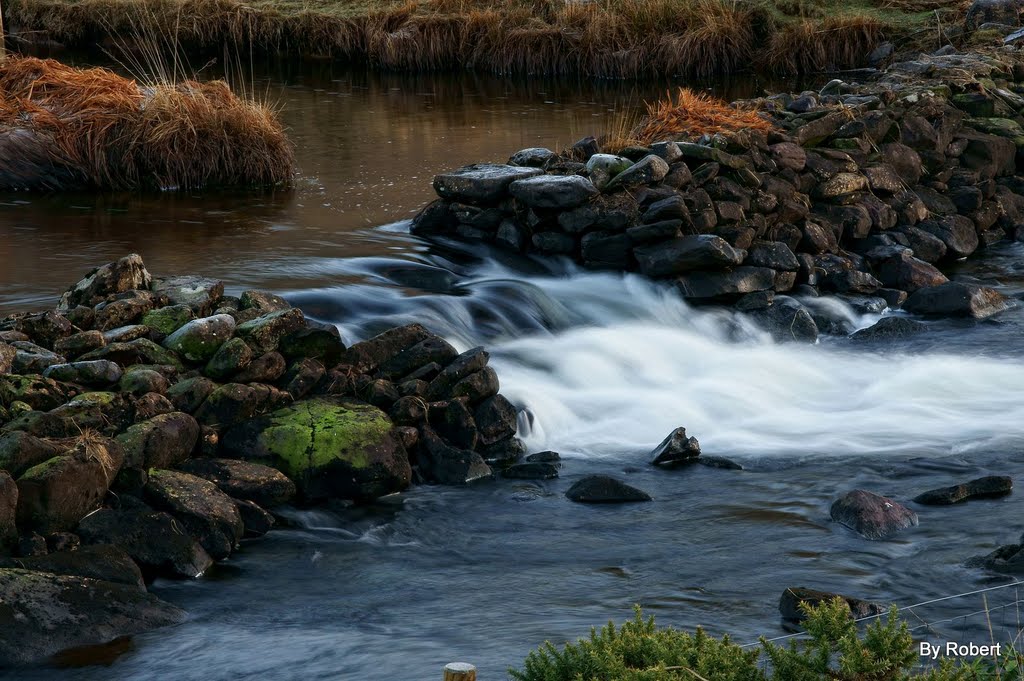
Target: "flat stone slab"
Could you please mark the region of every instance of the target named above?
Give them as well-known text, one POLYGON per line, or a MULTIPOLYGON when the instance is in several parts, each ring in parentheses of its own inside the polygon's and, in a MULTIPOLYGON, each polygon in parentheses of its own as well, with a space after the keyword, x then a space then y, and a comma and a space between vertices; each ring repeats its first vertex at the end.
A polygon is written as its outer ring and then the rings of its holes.
POLYGON ((510 184, 515 181, 543 174, 541 169, 498 164, 474 164, 435 176, 433 186, 438 195, 449 200, 471 203, 489 203, 499 200, 506 192, 510 184))
POLYGON ((1007 476, 986 476, 958 485, 930 490, 914 498, 914 502, 926 505, 947 505, 959 503, 972 499, 993 498, 1004 496, 1011 493, 1013 484, 1011 478, 1007 476))

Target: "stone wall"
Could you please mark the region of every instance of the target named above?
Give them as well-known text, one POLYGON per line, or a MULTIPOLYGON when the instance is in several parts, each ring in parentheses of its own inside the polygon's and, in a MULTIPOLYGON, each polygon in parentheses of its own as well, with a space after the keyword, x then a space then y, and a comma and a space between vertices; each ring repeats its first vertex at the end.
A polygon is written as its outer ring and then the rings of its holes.
POLYGON ((894 65, 861 85, 834 80, 820 91, 777 95, 742 103, 759 109, 776 130, 667 141, 606 154, 594 138, 583 139, 561 154, 540 148, 519 151, 504 164, 473 165, 436 176, 433 183, 439 197, 414 219, 413 233, 480 241, 523 253, 568 256, 588 268, 638 272, 653 278, 673 281, 684 296, 695 302, 731 303, 762 314, 807 317, 788 296, 826 293, 873 299, 875 307, 899 307, 923 314, 984 316, 1002 308, 1002 296, 988 289, 948 282, 942 267, 1001 240, 1024 236, 1024 101, 1014 77, 1024 75, 1015 51, 991 56, 943 52, 894 65))

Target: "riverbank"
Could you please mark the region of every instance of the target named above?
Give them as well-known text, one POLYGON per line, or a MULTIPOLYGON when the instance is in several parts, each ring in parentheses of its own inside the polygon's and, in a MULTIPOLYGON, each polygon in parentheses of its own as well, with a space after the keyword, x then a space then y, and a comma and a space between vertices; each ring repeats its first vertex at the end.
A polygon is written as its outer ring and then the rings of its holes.
POLYGON ((470 69, 503 74, 576 75, 605 78, 637 78, 668 75, 705 77, 747 71, 786 73, 848 69, 868 64, 872 52, 884 43, 906 49, 934 49, 950 40, 967 41, 962 28, 965 8, 934 0, 910 0, 898 3, 868 0, 853 3, 707 0, 611 0, 607 2, 493 2, 485 0, 366 3, 359 0, 322 0, 312 3, 283 0, 72 0, 12 0, 3 7, 10 30, 30 41, 53 40, 71 47, 89 47, 108 41, 129 45, 141 40, 162 53, 174 44, 188 51, 207 50, 218 56, 225 47, 242 55, 251 49, 304 57, 334 57, 388 69, 416 71, 470 69))
MULTIPOLYGON (((820 330, 813 311, 797 300, 838 293, 863 309, 901 308, 925 316, 987 317, 1008 304, 994 290, 949 280, 939 269, 1003 239, 1018 240, 1024 220, 1024 152, 1022 59, 1015 47, 999 53, 961 53, 951 48, 896 64, 860 83, 833 80, 819 92, 780 94, 721 107, 684 92, 676 101, 650 107, 649 117, 627 135, 584 138, 567 150, 525 149, 511 156, 507 164, 473 165, 434 177, 439 198, 415 219, 413 233, 480 241, 517 252, 570 257, 588 268, 627 271, 674 282, 684 297, 696 303, 728 303, 750 313, 780 338, 815 341, 820 330)), ((888 319, 885 333, 913 333, 911 323, 888 319)))

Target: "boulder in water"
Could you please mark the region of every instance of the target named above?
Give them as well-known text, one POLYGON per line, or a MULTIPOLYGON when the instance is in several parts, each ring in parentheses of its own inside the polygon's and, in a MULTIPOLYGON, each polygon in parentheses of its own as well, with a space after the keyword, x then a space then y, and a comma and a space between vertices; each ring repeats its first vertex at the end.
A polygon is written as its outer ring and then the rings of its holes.
POLYGON ((832 504, 830 512, 832 519, 848 527, 867 539, 873 540, 884 539, 904 529, 918 525, 918 514, 889 498, 863 490, 854 490, 845 494, 832 504))
POLYGON ((1007 476, 985 476, 965 483, 944 488, 929 490, 914 498, 915 503, 927 505, 947 505, 959 503, 972 499, 979 499, 1000 497, 1012 493, 1012 479, 1007 476))
POLYGON ((680 427, 673 430, 651 453, 651 464, 661 466, 672 466, 695 461, 701 454, 699 442, 695 437, 687 437, 685 428, 680 427))
POLYGON ((849 596, 801 587, 792 587, 785 590, 780 599, 779 608, 783 619, 789 622, 798 623, 806 620, 806 614, 800 606, 801 602, 811 606, 815 606, 840 598, 848 605, 851 619, 859 619, 884 613, 884 609, 881 605, 849 596))
POLYGON ((571 486, 565 496, 572 501, 583 503, 619 503, 652 501, 652 497, 647 493, 610 476, 604 475, 589 475, 579 480, 571 486))

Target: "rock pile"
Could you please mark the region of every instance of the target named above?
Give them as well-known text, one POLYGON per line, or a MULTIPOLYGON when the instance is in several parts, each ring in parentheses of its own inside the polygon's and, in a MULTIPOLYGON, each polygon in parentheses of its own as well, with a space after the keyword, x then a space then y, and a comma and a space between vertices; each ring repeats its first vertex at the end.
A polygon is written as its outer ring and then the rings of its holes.
POLYGON ((436 176, 433 183, 439 197, 414 219, 413 232, 483 241, 517 251, 570 257, 589 268, 631 271, 674 282, 684 296, 695 302, 726 302, 758 315, 773 329, 802 329, 800 337, 816 338, 812 313, 789 296, 829 293, 927 315, 983 317, 1003 308, 1003 297, 991 289, 947 280, 940 268, 997 241, 1024 236, 1024 100, 1014 80, 1024 76, 1024 65, 979 55, 942 54, 896 64, 874 81, 858 86, 834 80, 819 92, 779 95, 752 101, 774 125, 772 133, 750 132, 626 148, 615 155, 604 153, 591 137, 561 155, 545 149, 520 150, 505 164, 473 165, 436 176))
POLYGON ((45 635, 47 604, 33 599, 54 593, 107 594, 105 598, 74 596, 74 606, 60 616, 62 634, 51 645, 0 647, 0 666, 36 661, 63 646, 98 643, 181 618, 177 610, 143 593, 142 577, 195 577, 234 551, 243 537, 262 535, 275 524, 270 510, 284 503, 341 499, 361 502, 403 490, 413 479, 458 485, 492 475, 491 466, 513 464, 525 450, 515 436, 517 411, 499 392, 499 382, 483 347, 461 352, 417 323, 393 329, 346 348, 336 327, 309 319, 278 296, 253 290, 229 297, 219 281, 196 277, 153 278, 136 254, 95 270, 64 294, 57 309, 0 320, 0 593, 11 607, 0 613, 0 628, 25 628, 26 638, 45 635), (88 626, 108 610, 114 613, 145 607, 153 615, 133 625, 118 614, 103 627, 88 626))

